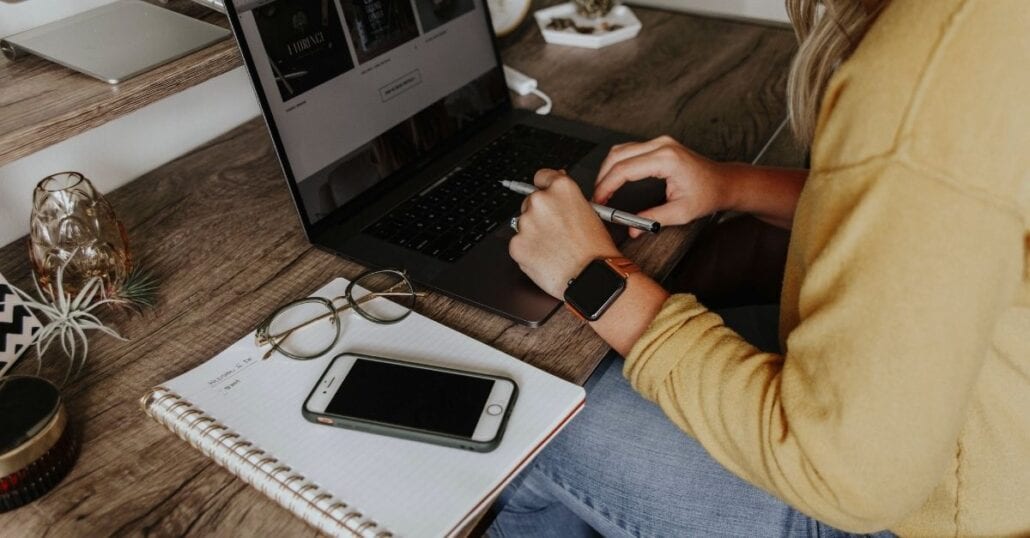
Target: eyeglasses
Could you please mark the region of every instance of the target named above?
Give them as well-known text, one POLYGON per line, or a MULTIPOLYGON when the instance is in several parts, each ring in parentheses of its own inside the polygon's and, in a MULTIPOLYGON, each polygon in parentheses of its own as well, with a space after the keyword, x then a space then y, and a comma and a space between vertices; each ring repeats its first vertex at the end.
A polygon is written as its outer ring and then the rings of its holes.
POLYGON ((259 347, 271 346, 261 359, 269 359, 276 351, 292 359, 303 360, 313 359, 325 354, 335 346, 341 335, 341 312, 351 310, 372 323, 387 324, 397 323, 407 317, 413 309, 417 298, 424 296, 424 292, 416 292, 411 282, 403 271, 392 269, 384 269, 364 273, 353 280, 347 287, 344 295, 331 298, 310 297, 292 302, 278 309, 262 322, 256 330, 256 342, 259 347), (385 297, 391 300, 377 300, 385 297))

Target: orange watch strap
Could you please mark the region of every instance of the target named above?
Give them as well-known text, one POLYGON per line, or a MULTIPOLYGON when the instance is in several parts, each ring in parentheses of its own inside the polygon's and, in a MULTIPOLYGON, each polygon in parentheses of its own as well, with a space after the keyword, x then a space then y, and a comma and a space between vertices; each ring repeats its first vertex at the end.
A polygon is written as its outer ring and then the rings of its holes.
POLYGON ((636 273, 641 271, 640 267, 631 260, 625 257, 612 257, 603 259, 605 263, 624 278, 628 278, 631 274, 636 273))

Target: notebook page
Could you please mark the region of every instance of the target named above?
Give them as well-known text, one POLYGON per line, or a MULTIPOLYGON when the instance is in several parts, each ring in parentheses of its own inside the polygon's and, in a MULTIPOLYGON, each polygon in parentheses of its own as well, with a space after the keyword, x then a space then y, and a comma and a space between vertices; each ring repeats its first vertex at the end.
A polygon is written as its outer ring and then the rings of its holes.
MULTIPOLYGON (((313 482, 400 536, 441 536, 453 530, 480 501, 509 478, 512 470, 577 409, 584 397, 584 389, 528 365, 512 357, 415 313, 396 325, 378 325, 346 312, 342 317, 341 337, 334 351, 316 360, 296 361, 277 354, 265 361, 260 358, 267 348, 257 348, 252 333, 207 362, 164 385, 313 482), (519 394, 500 445, 490 453, 479 453, 310 423, 300 413, 304 401, 333 356, 343 350, 506 376, 517 382, 519 394)), ((330 297, 344 293, 347 281, 338 278, 315 294, 330 297)))

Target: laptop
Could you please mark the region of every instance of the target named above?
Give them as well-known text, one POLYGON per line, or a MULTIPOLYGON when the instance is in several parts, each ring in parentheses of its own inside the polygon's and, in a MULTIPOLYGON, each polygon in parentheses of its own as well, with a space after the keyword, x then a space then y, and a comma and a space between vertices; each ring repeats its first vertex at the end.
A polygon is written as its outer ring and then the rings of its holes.
MULTIPOLYGON (((316 246, 369 267, 400 267, 421 285, 530 326, 541 324, 562 304, 539 289, 509 257, 510 218, 519 213, 522 197, 499 186, 499 180, 531 181, 538 168, 566 169, 587 194, 611 145, 629 140, 625 135, 553 116, 542 116, 512 107, 485 0, 228 0, 225 6, 307 238, 316 246)), ((633 212, 660 203, 665 195, 662 186, 643 182, 621 192, 610 204, 633 212)), ((625 230, 609 227, 618 242, 626 238, 625 230)))

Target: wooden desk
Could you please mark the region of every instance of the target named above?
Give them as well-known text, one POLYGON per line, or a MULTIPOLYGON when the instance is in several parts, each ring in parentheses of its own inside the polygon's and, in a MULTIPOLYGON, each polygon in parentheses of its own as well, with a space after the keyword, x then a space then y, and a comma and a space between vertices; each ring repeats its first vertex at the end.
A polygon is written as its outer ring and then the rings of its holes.
MULTIPOLYGON (((127 226, 135 255, 152 267, 162 282, 160 305, 141 315, 105 314, 131 341, 95 337, 85 374, 65 389, 66 401, 85 442, 79 463, 56 491, 31 505, 0 516, 0 527, 9 536, 138 534, 303 535, 314 531, 143 415, 136 400, 148 388, 195 367, 247 333, 276 306, 310 292, 336 276, 354 277, 362 268, 310 247, 303 235, 262 122, 253 121, 109 194, 109 198, 127 226)), ((545 45, 532 26, 504 42, 504 60, 536 77, 555 101, 555 113, 648 138, 668 132, 709 156, 726 160, 750 160, 771 136, 785 115, 784 92, 788 63, 796 42, 788 30, 637 8, 645 29, 637 39, 598 52, 545 45)), ((608 348, 590 329, 562 310, 541 329, 532 330, 435 294, 423 301, 419 309, 433 318, 569 380, 582 383, 608 348)), ((666 275, 697 232, 688 226, 632 242, 624 249, 652 275, 666 275)), ((16 284, 31 289, 23 239, 0 250, 0 271, 16 284)), ((18 367, 23 372, 32 370, 31 358, 18 367)))

